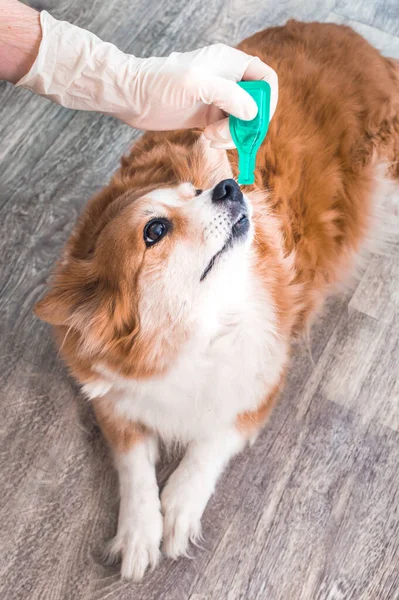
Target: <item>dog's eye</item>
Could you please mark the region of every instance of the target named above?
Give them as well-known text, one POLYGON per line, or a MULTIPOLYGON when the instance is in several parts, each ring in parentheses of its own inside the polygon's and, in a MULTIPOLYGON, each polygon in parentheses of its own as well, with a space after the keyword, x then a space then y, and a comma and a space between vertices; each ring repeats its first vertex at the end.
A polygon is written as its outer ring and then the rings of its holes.
POLYGON ((195 195, 197 196, 201 194, 202 194, 203 190, 199 189, 196 189, 195 191, 195 195))
POLYGON ((144 240, 147 246, 153 245, 162 239, 168 231, 170 227, 169 221, 165 219, 154 219, 149 221, 144 228, 143 237, 144 235, 144 240))

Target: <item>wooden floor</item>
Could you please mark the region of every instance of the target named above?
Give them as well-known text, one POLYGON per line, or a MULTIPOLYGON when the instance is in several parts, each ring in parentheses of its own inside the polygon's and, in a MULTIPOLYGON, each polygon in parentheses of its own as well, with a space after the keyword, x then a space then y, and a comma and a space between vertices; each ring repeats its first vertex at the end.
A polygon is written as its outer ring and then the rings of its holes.
MULTIPOLYGON (((34 318, 31 305, 42 295, 47 275, 83 204, 104 184, 137 133, 113 119, 62 109, 25 91, 0 82, 0 159, 1 331, 0 374, 1 378, 0 599, 5 600, 236 600, 395 600, 399 599, 399 243, 370 259, 363 277, 353 291, 329 302, 325 315, 314 329, 308 348, 297 349, 287 388, 267 428, 252 449, 239 456, 226 472, 204 515, 204 548, 192 550, 196 560, 165 561, 139 585, 120 581, 117 568, 103 566, 100 553, 105 541, 114 534, 117 514, 117 479, 89 406, 85 404, 54 351, 49 328, 34 318)), ((254 31, 291 18, 349 23, 388 55, 399 57, 399 5, 397 0, 125 0, 33 0, 32 5, 91 30, 135 55, 163 55, 173 50, 188 50, 207 43, 221 41, 233 44, 254 31)), ((159 477, 164 480, 171 465, 162 466, 159 477)))

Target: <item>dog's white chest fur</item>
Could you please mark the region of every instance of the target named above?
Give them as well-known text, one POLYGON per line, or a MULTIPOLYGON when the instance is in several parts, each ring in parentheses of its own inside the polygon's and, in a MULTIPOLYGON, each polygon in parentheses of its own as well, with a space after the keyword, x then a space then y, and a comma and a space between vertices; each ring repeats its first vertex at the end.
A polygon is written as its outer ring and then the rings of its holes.
POLYGON ((199 334, 189 340, 173 366, 165 375, 141 381, 123 379, 98 364, 97 371, 102 377, 97 383, 86 385, 83 390, 92 398, 104 395, 113 402, 116 413, 120 416, 143 424, 155 431, 166 441, 186 442, 206 437, 233 424, 238 414, 256 409, 278 381, 287 356, 287 346, 276 334, 274 312, 268 298, 258 285, 246 287, 245 297, 236 299, 238 306, 234 316, 217 325, 209 324, 209 329, 214 328, 214 334, 204 333, 199 326, 199 334))

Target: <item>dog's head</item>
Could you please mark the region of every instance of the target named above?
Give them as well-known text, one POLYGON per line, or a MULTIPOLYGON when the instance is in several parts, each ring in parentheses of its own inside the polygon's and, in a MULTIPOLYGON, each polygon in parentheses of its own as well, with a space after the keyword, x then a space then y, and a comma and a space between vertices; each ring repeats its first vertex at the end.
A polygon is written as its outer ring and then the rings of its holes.
POLYGON ((250 205, 234 180, 225 153, 212 155, 201 139, 187 148, 170 143, 161 150, 159 144, 148 151, 135 153, 127 160, 119 174, 105 191, 89 203, 67 245, 63 258, 57 266, 48 293, 36 306, 36 314, 42 319, 56 326, 66 359, 80 379, 88 378, 92 365, 100 363, 127 376, 147 377, 167 369, 191 335, 216 336, 221 317, 226 319, 240 297, 248 270, 252 230, 250 205), (86 366, 87 378, 80 367, 84 362, 86 366))

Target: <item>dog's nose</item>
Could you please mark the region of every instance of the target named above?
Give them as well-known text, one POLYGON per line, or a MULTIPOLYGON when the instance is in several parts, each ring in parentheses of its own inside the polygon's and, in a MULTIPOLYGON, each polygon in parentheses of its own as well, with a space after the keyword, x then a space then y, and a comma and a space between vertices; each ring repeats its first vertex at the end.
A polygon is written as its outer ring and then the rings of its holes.
POLYGON ((212 201, 216 203, 226 201, 239 202, 243 200, 243 195, 237 183, 232 179, 225 179, 216 185, 213 191, 212 196, 212 201))

